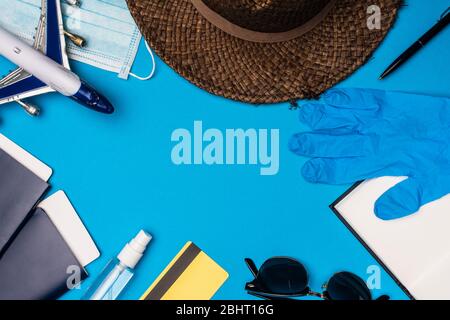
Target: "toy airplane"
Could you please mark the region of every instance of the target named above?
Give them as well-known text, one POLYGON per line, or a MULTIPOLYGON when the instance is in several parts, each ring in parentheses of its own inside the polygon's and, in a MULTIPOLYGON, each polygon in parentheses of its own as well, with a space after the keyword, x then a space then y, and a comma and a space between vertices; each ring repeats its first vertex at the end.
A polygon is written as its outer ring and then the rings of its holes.
POLYGON ((66 50, 60 0, 42 0, 41 16, 37 29, 33 47, 27 44, 0 27, 0 54, 18 66, 18 68, 0 80, 0 105, 14 101, 19 104, 31 115, 39 115, 39 108, 22 100, 38 95, 56 91, 95 111, 109 114, 114 112, 114 108, 106 98, 84 82, 77 75, 70 71, 69 61, 66 50))

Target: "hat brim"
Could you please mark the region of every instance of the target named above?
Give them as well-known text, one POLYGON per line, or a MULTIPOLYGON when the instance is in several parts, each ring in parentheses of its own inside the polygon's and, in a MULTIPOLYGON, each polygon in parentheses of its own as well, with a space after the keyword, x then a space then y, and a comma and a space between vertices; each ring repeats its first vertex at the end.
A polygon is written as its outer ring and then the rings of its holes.
POLYGON ((179 74, 196 85, 214 94, 240 101, 252 103, 274 103, 306 98, 313 98, 347 77, 368 60, 393 25, 402 0, 338 0, 334 8, 321 23, 311 31, 293 40, 275 43, 260 43, 245 41, 227 34, 210 23, 198 13, 190 0, 127 0, 131 12, 138 26, 149 44, 162 59, 179 74), (368 6, 377 5, 381 10, 381 29, 371 29, 368 25, 368 6))

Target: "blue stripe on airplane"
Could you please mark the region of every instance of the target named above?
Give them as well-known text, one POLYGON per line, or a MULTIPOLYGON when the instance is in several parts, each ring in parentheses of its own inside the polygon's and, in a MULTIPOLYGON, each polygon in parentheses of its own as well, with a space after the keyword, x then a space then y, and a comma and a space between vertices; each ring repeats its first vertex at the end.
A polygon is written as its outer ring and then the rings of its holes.
MULTIPOLYGON (((63 62, 62 50, 60 36, 58 16, 58 8, 56 0, 47 0, 47 17, 46 34, 47 38, 46 45, 47 43, 46 54, 47 56, 60 64, 64 63, 63 62)), ((0 89, 0 99, 8 97, 12 97, 23 93, 42 88, 47 87, 45 84, 33 76, 27 78, 22 80, 0 89)))

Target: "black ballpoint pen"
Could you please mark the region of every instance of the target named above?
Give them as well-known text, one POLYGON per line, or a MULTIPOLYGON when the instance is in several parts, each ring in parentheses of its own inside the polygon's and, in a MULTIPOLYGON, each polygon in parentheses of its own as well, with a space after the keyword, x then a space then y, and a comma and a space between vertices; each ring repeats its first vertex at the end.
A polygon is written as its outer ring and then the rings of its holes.
POLYGON ((446 11, 437 24, 436 24, 417 41, 398 57, 382 74, 379 79, 381 80, 383 79, 397 69, 423 47, 450 23, 450 16, 449 7, 446 11))

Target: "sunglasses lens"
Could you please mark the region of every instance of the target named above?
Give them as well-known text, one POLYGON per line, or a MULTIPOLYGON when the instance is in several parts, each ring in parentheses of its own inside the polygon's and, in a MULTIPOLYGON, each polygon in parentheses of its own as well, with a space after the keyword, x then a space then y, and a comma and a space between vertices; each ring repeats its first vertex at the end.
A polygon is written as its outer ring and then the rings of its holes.
POLYGON ((285 295, 302 293, 307 287, 308 278, 306 270, 300 262, 287 258, 273 258, 266 261, 260 268, 257 279, 260 285, 263 290, 271 293, 285 295))
POLYGON ((341 272, 334 275, 330 280, 327 285, 327 294, 331 300, 370 300, 372 299, 370 291, 367 286, 365 282, 359 277, 351 273, 347 272, 341 272))

